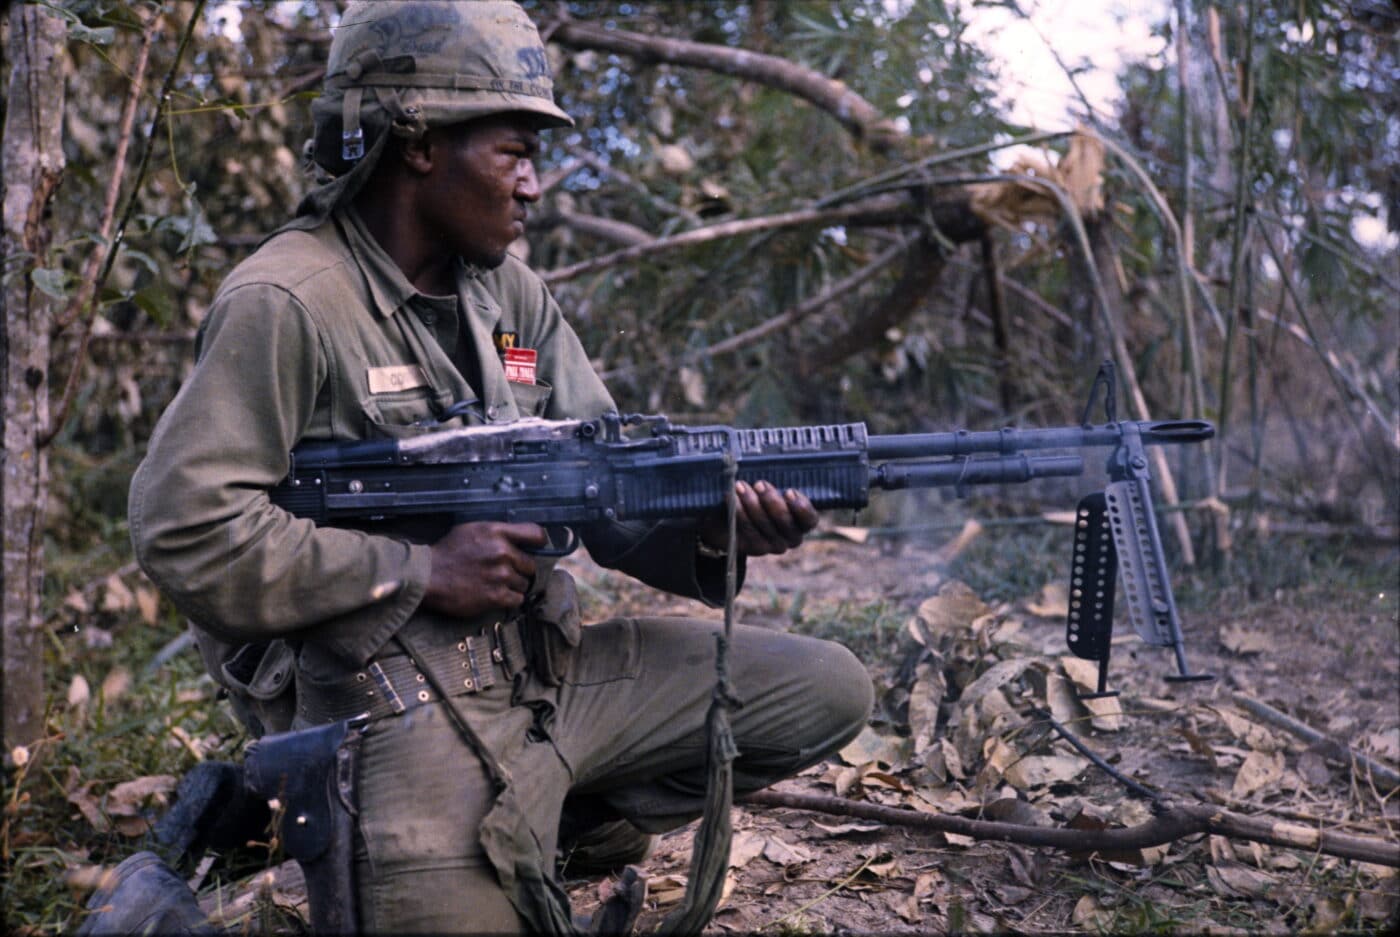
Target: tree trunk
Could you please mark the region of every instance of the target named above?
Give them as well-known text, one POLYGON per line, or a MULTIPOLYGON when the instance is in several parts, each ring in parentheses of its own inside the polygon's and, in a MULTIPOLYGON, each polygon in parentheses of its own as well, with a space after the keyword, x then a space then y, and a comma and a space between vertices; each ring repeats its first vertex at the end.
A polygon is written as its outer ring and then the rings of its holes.
POLYGON ((0 584, 3 631, 3 741, 5 753, 43 736, 44 688, 41 596, 43 576, 43 516, 48 484, 47 457, 38 442, 48 423, 49 340, 52 314, 48 299, 34 289, 29 271, 42 264, 51 234, 44 215, 65 167, 61 143, 64 91, 66 22, 39 4, 12 5, 9 14, 8 57, 11 69, 0 158, 4 179, 2 251, 6 263, 0 322, 0 386, 3 390, 3 453, 0 458, 3 493, 0 497, 0 528, 3 532, 3 572, 0 584))

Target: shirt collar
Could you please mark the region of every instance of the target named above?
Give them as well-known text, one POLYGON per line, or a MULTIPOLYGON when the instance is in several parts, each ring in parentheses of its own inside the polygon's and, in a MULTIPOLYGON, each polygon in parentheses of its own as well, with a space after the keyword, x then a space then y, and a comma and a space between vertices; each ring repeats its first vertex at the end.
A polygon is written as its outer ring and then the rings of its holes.
POLYGON ((391 316, 412 299, 420 294, 366 228, 362 219, 352 206, 345 206, 336 212, 336 216, 352 256, 364 276, 372 297, 375 311, 383 317, 391 316))
MULTIPOLYGON (((413 285, 365 227, 363 220, 352 206, 347 205, 336 213, 352 255, 366 279, 377 311, 383 318, 392 315, 416 297, 433 299, 422 293, 413 285)), ((478 280, 489 271, 485 268, 459 259, 456 265, 457 293, 461 296, 468 282, 478 280)))

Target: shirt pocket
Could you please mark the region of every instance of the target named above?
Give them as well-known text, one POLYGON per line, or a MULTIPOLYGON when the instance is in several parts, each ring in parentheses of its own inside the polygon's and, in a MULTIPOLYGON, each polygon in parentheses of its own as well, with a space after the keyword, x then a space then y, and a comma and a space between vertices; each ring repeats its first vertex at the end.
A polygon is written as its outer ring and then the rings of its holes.
POLYGON ((429 386, 409 390, 375 394, 362 399, 360 403, 366 422, 366 433, 370 437, 406 438, 441 428, 431 425, 450 402, 451 392, 435 393, 429 386))
POLYGON ((523 417, 538 417, 543 415, 546 409, 552 393, 552 385, 541 382, 530 384, 516 382, 508 382, 519 415, 523 417))

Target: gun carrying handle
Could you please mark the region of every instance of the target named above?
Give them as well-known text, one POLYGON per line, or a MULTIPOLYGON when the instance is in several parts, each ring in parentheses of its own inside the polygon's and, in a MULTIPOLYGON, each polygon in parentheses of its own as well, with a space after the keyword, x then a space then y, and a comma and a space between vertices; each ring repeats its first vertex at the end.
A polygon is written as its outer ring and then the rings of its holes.
POLYGON ((1210 421, 1191 419, 1183 420, 1163 420, 1142 424, 1142 441, 1149 444, 1183 443, 1202 442, 1215 436, 1215 427, 1210 421))

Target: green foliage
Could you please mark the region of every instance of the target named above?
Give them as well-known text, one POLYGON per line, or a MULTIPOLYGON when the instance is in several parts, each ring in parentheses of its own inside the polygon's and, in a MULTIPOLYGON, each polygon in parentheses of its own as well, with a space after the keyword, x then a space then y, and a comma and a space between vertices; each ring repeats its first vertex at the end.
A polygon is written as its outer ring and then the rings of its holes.
MULTIPOLYGON (((902 394, 866 358, 838 368, 801 387, 772 377, 791 370, 795 353, 830 341, 891 283, 895 270, 827 311, 736 354, 713 358, 705 350, 816 294, 865 263, 886 243, 855 228, 736 237, 649 264, 608 271, 557 287, 562 305, 574 313, 585 343, 600 359, 623 406, 743 414, 748 418, 823 419, 862 410, 857 400, 894 390, 905 418, 931 415, 938 401, 921 397, 926 385, 902 394), (682 394, 682 369, 699 369, 708 392, 701 401, 682 394)), ((699 70, 633 63, 619 56, 572 52, 561 62, 557 83, 578 127, 556 136, 553 160, 568 161, 570 148, 588 147, 613 170, 645 185, 646 195, 591 172, 574 174, 565 184, 569 209, 626 221, 659 233, 690 215, 709 223, 794 210, 896 164, 899 155, 878 155, 857 145, 833 117, 782 92, 699 70)), ((845 82, 914 137, 957 143, 984 140, 1006 127, 996 116, 985 58, 961 42, 962 20, 941 3, 921 2, 894 16, 879 4, 779 3, 756 5, 642 3, 570 6, 578 20, 601 15, 618 29, 675 35, 772 52, 845 82)), ((606 246, 559 229, 533 245, 532 261, 544 270, 606 251, 606 246)), ((940 311, 916 312, 919 341, 940 330, 940 311)), ((907 357, 903 374, 923 373, 927 361, 907 357)))

